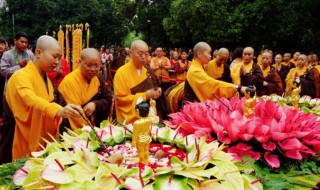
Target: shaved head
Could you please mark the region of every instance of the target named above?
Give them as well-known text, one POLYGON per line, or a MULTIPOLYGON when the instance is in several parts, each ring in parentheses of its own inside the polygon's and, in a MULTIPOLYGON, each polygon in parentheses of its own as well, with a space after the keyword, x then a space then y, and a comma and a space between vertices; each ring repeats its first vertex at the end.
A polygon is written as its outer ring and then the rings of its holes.
POLYGON ((141 69, 142 67, 143 66, 148 63, 149 49, 147 43, 141 40, 136 40, 132 42, 129 52, 131 59, 133 63, 137 69, 141 69))
POLYGON ((210 45, 208 43, 204 42, 198 42, 194 47, 193 51, 195 56, 197 56, 197 53, 200 52, 204 52, 209 49, 211 49, 210 45))
POLYGON ((134 41, 133 41, 131 45, 130 50, 135 50, 140 48, 141 47, 147 47, 148 49, 148 45, 146 44, 147 43, 141 40, 136 40, 134 41))
POLYGON ((225 64, 229 57, 229 50, 226 48, 220 48, 218 52, 218 54, 216 58, 216 62, 218 66, 222 66, 220 65, 225 64))
POLYGON ((261 55, 267 56, 271 58, 272 58, 272 54, 268 52, 265 52, 261 55))
POLYGON ((244 64, 248 64, 253 60, 254 54, 254 49, 251 47, 246 47, 245 49, 244 47, 243 54, 243 62, 244 64))
POLYGON ((91 56, 95 56, 100 58, 100 54, 99 51, 93 48, 86 48, 82 50, 81 55, 81 60, 85 59, 85 57, 91 56))
POLYGON ((56 39, 50 36, 44 35, 40 37, 39 37, 36 44, 36 49, 40 49, 44 51, 49 49, 50 48, 54 46, 59 46, 60 48, 60 45, 56 39))
POLYGON ((220 48, 218 52, 218 55, 224 55, 228 54, 229 56, 229 50, 226 48, 220 48))
POLYGON ((246 47, 243 51, 251 52, 254 53, 254 49, 251 47, 246 47))

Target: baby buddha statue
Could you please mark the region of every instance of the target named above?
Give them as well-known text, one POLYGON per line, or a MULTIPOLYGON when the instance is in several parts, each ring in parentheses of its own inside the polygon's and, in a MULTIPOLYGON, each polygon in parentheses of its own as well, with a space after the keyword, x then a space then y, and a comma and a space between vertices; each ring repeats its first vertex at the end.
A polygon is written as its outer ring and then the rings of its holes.
POLYGON ((292 104, 294 108, 298 109, 299 107, 299 102, 301 89, 300 80, 301 79, 297 78, 293 80, 292 91, 291 96, 292 100, 292 104))
POLYGON ((134 122, 133 125, 132 145, 132 147, 136 147, 137 143, 139 139, 139 135, 149 135, 150 127, 152 123, 150 119, 148 118, 149 110, 149 105, 146 101, 142 101, 142 102, 138 104, 135 106, 136 112, 139 118, 139 119, 134 122))
POLYGON ((248 87, 246 90, 245 94, 246 100, 244 106, 244 115, 247 117, 254 114, 254 108, 256 101, 255 91, 255 87, 251 88, 252 87, 248 87))

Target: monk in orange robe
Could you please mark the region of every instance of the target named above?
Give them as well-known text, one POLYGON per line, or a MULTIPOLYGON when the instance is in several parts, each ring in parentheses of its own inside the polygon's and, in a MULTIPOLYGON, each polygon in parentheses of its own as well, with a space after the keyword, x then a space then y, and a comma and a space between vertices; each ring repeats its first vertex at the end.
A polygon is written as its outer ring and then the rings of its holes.
POLYGON ((246 87, 239 86, 214 79, 209 76, 204 70, 203 65, 207 64, 211 59, 211 49, 210 45, 205 42, 200 42, 195 45, 194 50, 194 58, 188 71, 185 83, 184 90, 184 96, 182 102, 183 105, 188 102, 200 101, 201 102, 207 100, 212 100, 216 98, 213 95, 214 92, 218 97, 222 97, 229 98, 237 95, 237 90, 245 93, 246 87))
POLYGON ((5 96, 8 104, 13 113, 16 123, 16 127, 14 136, 12 152, 13 156, 13 160, 27 156, 33 151, 39 150, 39 144, 45 144, 40 137, 42 137, 50 141, 51 139, 48 135, 56 136, 58 133, 60 118, 75 117, 80 117, 81 107, 71 104, 64 107, 52 102, 54 98, 54 90, 49 78, 47 77, 46 72, 50 72, 54 70, 60 61, 62 54, 61 48, 58 42, 53 38, 49 36, 41 36, 37 42, 34 62, 30 61, 27 66, 19 70, 12 75, 8 82, 5 96))
POLYGON ((208 75, 213 78, 219 80, 231 83, 232 81, 230 74, 230 70, 227 64, 226 63, 229 57, 229 53, 228 49, 224 48, 220 48, 218 51, 218 53, 215 59, 209 62, 205 67, 208 75))
POLYGON ((300 95, 302 96, 304 95, 308 95, 312 97, 313 99, 315 96, 315 80, 313 72, 309 71, 306 65, 307 63, 307 57, 305 54, 301 54, 298 59, 298 64, 296 68, 291 69, 287 76, 286 81, 286 92, 290 95, 292 91, 292 87, 293 83, 294 80, 299 81, 301 85, 301 91, 300 95))
MULTIPOLYGON (((132 123, 139 118, 138 117, 135 112, 135 106, 139 98, 146 100, 152 99, 157 100, 162 94, 162 89, 156 84, 152 71, 145 67, 147 63, 148 59, 148 46, 143 40, 137 40, 132 43, 129 53, 131 58, 129 62, 120 68, 118 70, 115 75, 114 82, 114 91, 116 112, 117 120, 121 122, 125 120, 127 124, 128 123, 132 123)), ((157 103, 157 108, 162 104, 157 103)))
MULTIPOLYGON (((64 99, 65 102, 74 104, 82 106, 85 114, 92 122, 94 125, 99 127, 101 122, 107 119, 109 115, 111 109, 112 101, 112 97, 111 93, 104 84, 103 79, 96 77, 99 73, 101 65, 100 60, 100 53, 95 49, 91 48, 87 48, 82 50, 80 63, 78 68, 64 78, 59 86, 58 90, 63 97, 58 99, 64 99)), ((79 128, 80 128, 84 125, 88 125, 83 118, 68 118, 69 122, 64 123, 68 128, 70 123, 70 125, 73 130, 79 128)), ((61 103, 64 105, 64 102, 61 103)))
POLYGON ((262 72, 260 68, 257 64, 253 62, 254 50, 252 47, 246 47, 243 51, 243 60, 241 64, 238 64, 231 68, 231 76, 233 83, 237 85, 250 86, 255 86, 257 90, 257 94, 259 94, 262 89, 263 77, 263 76, 262 72))

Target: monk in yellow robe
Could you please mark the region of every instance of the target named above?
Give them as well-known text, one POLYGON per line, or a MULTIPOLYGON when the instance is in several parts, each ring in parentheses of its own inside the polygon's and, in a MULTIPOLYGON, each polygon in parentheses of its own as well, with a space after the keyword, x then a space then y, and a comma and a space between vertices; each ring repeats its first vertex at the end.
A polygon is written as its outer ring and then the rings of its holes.
POLYGON ((264 79, 263 80, 263 85, 261 90, 259 96, 267 95, 276 94, 281 96, 283 93, 283 84, 281 79, 276 70, 273 66, 270 66, 270 65, 272 61, 272 55, 268 52, 264 52, 262 55, 262 65, 260 66, 263 74, 264 79))
POLYGON ((46 72, 51 72, 56 68, 60 61, 62 54, 61 48, 58 42, 53 38, 49 36, 41 36, 38 40, 36 45, 35 58, 34 62, 30 61, 27 66, 19 70, 12 75, 8 82, 5 96, 8 104, 13 113, 16 123, 16 127, 14 136, 12 152, 13 160, 27 156, 33 151, 39 150, 39 144, 45 145, 40 136, 50 141, 48 133, 54 136, 58 135, 59 123, 61 117, 80 117, 79 113, 83 110, 78 106, 69 103, 66 107, 64 107, 52 102, 54 98, 54 90, 49 78, 47 77, 46 72))
MULTIPOLYGON (((97 76, 99 73, 101 65, 100 60, 100 53, 96 49, 92 48, 87 48, 82 50, 80 63, 78 68, 72 72, 64 78, 59 86, 58 90, 63 97, 58 99, 64 99, 67 103, 71 103, 82 106, 85 114, 92 122, 94 125, 99 127, 101 122, 107 119, 109 115, 112 103, 112 98, 111 94, 108 90, 104 84, 103 80, 98 78, 97 76)), ((72 129, 80 128, 84 125, 87 125, 86 121, 82 118, 68 118, 69 122, 72 129)), ((68 123, 65 124, 69 127, 68 123)))
MULTIPOLYGON (((154 79, 151 75, 152 71, 147 69, 145 66, 148 60, 148 45, 144 41, 140 40, 135 40, 131 45, 129 52, 131 59, 128 63, 121 67, 116 73, 114 80, 114 92, 117 121, 126 121, 126 123, 132 123, 139 118, 135 115, 135 106, 139 98, 147 100, 152 99, 156 100, 160 97, 162 93, 162 89, 154 85, 154 79)), ((157 104, 158 107, 158 101, 157 104)))
POLYGON ((205 66, 206 68, 207 74, 211 77, 215 79, 231 83, 232 81, 230 74, 230 70, 227 64, 226 63, 229 57, 229 53, 228 49, 224 48, 220 48, 218 51, 218 53, 215 59, 211 61, 205 66))
POLYGON ((166 98, 166 102, 168 110, 168 113, 174 113, 179 111, 179 109, 182 105, 182 101, 184 94, 184 88, 185 82, 181 82, 177 84, 170 87, 166 90, 164 94, 166 98))
POLYGON ((301 54, 298 59, 298 64, 296 68, 291 69, 287 76, 286 80, 286 90, 287 94, 291 95, 292 89, 293 81, 299 79, 298 81, 300 82, 301 86, 301 91, 300 95, 302 96, 304 95, 308 95, 314 98, 315 97, 316 81, 314 77, 314 73, 307 69, 307 57, 305 54, 301 54))
POLYGON ((298 63, 298 57, 302 54, 299 52, 295 52, 292 59, 290 59, 290 62, 294 64, 296 67, 298 63))
POLYGON ((200 42, 195 45, 194 50, 194 58, 188 71, 185 83, 184 90, 184 95, 182 103, 183 105, 187 102, 202 101, 215 99, 212 93, 215 93, 218 97, 222 97, 229 98, 237 95, 237 91, 245 92, 246 87, 239 86, 214 79, 209 76, 204 70, 203 65, 207 64, 211 59, 211 49, 210 45, 205 42, 200 42))
POLYGON ((231 76, 233 83, 237 85, 250 86, 255 86, 257 90, 257 94, 259 95, 262 89, 263 77, 263 76, 262 72, 259 66, 253 62, 254 50, 252 47, 246 47, 243 51, 243 60, 241 64, 238 64, 231 68, 231 76))

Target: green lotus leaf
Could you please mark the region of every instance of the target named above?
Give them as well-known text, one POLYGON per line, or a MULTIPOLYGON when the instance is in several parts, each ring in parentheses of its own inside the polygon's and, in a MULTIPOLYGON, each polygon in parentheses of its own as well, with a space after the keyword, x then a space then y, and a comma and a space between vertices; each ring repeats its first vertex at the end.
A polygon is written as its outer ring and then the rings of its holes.
POLYGON ((72 173, 70 171, 66 170, 62 170, 58 164, 57 163, 53 163, 49 165, 42 171, 41 176, 44 179, 51 182, 58 184, 66 184, 70 183, 74 181, 74 177, 72 173))
POLYGON ((211 180, 208 180, 200 182, 194 179, 188 179, 188 185, 192 187, 193 190, 210 190, 208 189, 217 190, 226 190, 225 186, 223 186, 220 182, 219 184, 219 180, 215 179, 211 180))
POLYGON ((96 182, 89 180, 87 181, 85 181, 81 183, 75 182, 67 184, 61 185, 59 189, 62 190, 76 190, 74 189, 79 190, 101 190, 106 188, 100 188, 96 182))
POLYGON ((114 126, 110 126, 112 127, 112 135, 114 139, 115 144, 116 143, 119 143, 123 142, 124 137, 124 133, 123 128, 118 127, 114 126))
POLYGON ((78 162, 78 163, 66 169, 66 171, 67 171, 73 174, 74 176, 75 181, 79 182, 83 182, 87 180, 92 180, 94 178, 96 171, 97 170, 91 167, 87 164, 83 162, 78 162))
POLYGON ((72 158, 69 152, 59 151, 61 152, 55 152, 51 154, 46 158, 45 157, 44 164, 45 165, 55 164, 56 160, 55 162, 56 159, 60 164, 65 165, 73 164, 72 158))
POLYGON ((84 154, 83 158, 86 163, 91 166, 96 166, 97 168, 100 164, 100 160, 99 162, 98 155, 100 155, 96 152, 93 152, 87 149, 84 150, 84 154))
POLYGON ((29 187, 31 185, 29 184, 33 184, 39 182, 40 182, 41 178, 40 173, 41 175, 42 170, 47 166, 41 165, 39 165, 35 167, 30 171, 29 172, 27 177, 24 181, 22 185, 23 186, 29 187))
POLYGON ((243 182, 242 177, 237 166, 233 163, 229 161, 222 161, 214 160, 210 162, 215 165, 216 168, 218 168, 215 173, 211 174, 218 179, 223 180, 224 185, 226 186, 228 190, 230 189, 231 190, 233 189, 238 190, 244 189, 244 185, 243 182))
POLYGON ((173 175, 174 176, 168 175, 159 175, 155 177, 155 184, 154 189, 157 190, 167 190, 171 189, 178 190, 185 190, 189 188, 187 182, 187 178, 185 177, 173 175))
POLYGON ((257 179, 255 177, 250 175, 244 174, 242 174, 244 185, 244 189, 248 189, 249 190, 249 189, 256 190, 262 190, 263 188, 262 184, 259 182, 253 182, 257 179))

